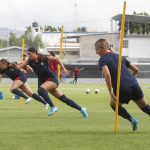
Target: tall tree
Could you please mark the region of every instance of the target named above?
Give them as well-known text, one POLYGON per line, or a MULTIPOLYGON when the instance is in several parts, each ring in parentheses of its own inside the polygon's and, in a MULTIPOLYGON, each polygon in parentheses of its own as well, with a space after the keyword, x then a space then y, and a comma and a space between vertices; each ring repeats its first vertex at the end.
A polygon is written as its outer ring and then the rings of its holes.
POLYGON ((53 32, 57 31, 58 30, 54 27, 47 25, 49 26, 45 26, 44 29, 44 31, 53 32))
POLYGON ((0 48, 4 48, 7 47, 8 43, 8 41, 6 40, 0 39, 0 48))
POLYGON ((19 38, 16 37, 16 34, 11 32, 9 35, 9 46, 19 46, 20 45, 19 41, 20 42, 19 38))

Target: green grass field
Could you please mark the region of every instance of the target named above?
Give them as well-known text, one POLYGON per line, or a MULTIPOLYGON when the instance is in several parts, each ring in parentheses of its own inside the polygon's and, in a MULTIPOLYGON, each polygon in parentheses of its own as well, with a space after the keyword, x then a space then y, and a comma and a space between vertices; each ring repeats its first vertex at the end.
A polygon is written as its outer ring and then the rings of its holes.
MULTIPOLYGON (((89 118, 85 119, 82 116, 78 111, 69 107, 61 102, 60 101, 58 106, 59 110, 54 116, 49 117, 47 116, 48 110, 45 110, 44 106, 38 102, 34 101, 26 105, 22 102, 18 100, 12 100, 11 97, 12 95, 9 91, 9 85, 5 84, 1 84, 0 87, 1 87, 0 91, 4 92, 5 99, 0 101, 0 150, 149 150, 150 129, 150 118, 138 109, 136 105, 132 102, 130 102, 130 105, 125 106, 132 115, 138 118, 140 122, 138 131, 132 132, 130 123, 123 119, 119 118, 119 134, 114 134, 114 115, 113 111, 109 108, 109 96, 107 93, 106 85, 100 84, 80 84, 76 85, 68 84, 62 84, 61 87, 62 91, 68 96, 83 106, 87 107, 89 114, 89 118), (91 94, 85 94, 85 88, 93 89, 92 90, 91 94), (95 87, 100 89, 100 94, 94 94, 95 87)), ((147 98, 150 99, 150 89, 147 89, 148 85, 142 85, 142 88, 147 98)), ((32 89, 36 90, 36 85, 31 85, 32 89)), ((55 99, 52 97, 53 101, 55 99)))

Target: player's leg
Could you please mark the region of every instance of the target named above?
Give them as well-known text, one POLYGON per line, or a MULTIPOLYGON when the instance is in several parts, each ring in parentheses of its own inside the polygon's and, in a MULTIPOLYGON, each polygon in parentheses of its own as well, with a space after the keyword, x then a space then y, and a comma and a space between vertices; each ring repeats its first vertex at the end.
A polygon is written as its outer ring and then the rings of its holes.
MULTIPOLYGON (((131 122, 132 121, 132 117, 127 111, 121 104, 119 104, 118 109, 118 115, 125 119, 126 119, 131 122)), ((115 104, 114 100, 111 99, 110 104, 111 108, 115 111, 115 104)))
POLYGON ((50 110, 48 114, 50 116, 55 113, 58 109, 55 107, 54 106, 54 105, 48 94, 48 90, 49 91, 57 87, 57 84, 53 82, 49 81, 47 81, 43 83, 38 89, 38 93, 50 106, 50 110))
POLYGON ((133 101, 137 104, 140 109, 147 114, 150 115, 150 107, 145 97, 144 96, 143 92, 140 86, 138 85, 137 85, 133 87, 133 96, 132 97, 133 101))
POLYGON ((143 97, 139 100, 134 100, 134 101, 138 106, 141 110, 150 116, 150 106, 147 101, 145 97, 143 97))
POLYGON ((75 77, 75 84, 77 84, 77 81, 78 77, 76 75, 75 77))
POLYGON ((88 117, 88 114, 85 107, 82 107, 80 106, 72 100, 63 94, 59 88, 56 88, 50 91, 50 92, 52 95, 60 100, 65 103, 69 106, 74 108, 80 111, 81 111, 82 114, 85 118, 88 117))
MULTIPOLYGON (((120 104, 119 103, 118 110, 118 115, 125 119, 126 119, 130 122, 132 126, 132 130, 134 131, 137 130, 138 126, 137 127, 138 123, 138 120, 131 116, 127 110, 120 104)), ((111 99, 110 104, 111 108, 115 111, 115 104, 114 100, 111 99)))
MULTIPOLYGON (((44 101, 40 96, 35 93, 33 93, 31 89, 27 83, 24 84, 19 88, 23 91, 29 96, 42 103, 45 105, 48 103, 44 101)), ((28 100, 25 102, 27 103, 30 101, 28 100)))
POLYGON ((21 90, 18 89, 24 84, 21 80, 14 80, 11 86, 10 91, 14 94, 24 98, 26 100, 30 97, 26 96, 21 90))

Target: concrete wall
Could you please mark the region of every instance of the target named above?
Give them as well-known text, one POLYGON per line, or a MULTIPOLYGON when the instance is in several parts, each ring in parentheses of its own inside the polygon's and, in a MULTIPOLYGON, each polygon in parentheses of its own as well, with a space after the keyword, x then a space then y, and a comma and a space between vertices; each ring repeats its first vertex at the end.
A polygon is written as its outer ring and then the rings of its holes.
POLYGON ((129 43, 129 48, 128 57, 131 58, 150 58, 150 38, 143 38, 145 37, 139 38, 137 38, 133 37, 135 38, 130 37, 129 39, 128 37, 129 43))
POLYGON ((113 48, 112 49, 116 51, 118 51, 119 47, 119 34, 111 34, 105 33, 107 34, 92 35, 88 35, 84 36, 86 35, 80 37, 80 58, 83 57, 83 58, 85 57, 98 58, 98 57, 95 53, 95 47, 94 45, 97 40, 101 38, 104 38, 108 40, 110 44, 113 44, 113 48))
POLYGON ((21 50, 17 49, 12 49, 10 50, 0 51, 0 58, 4 58, 9 60, 10 62, 14 62, 20 60, 21 56, 21 50))

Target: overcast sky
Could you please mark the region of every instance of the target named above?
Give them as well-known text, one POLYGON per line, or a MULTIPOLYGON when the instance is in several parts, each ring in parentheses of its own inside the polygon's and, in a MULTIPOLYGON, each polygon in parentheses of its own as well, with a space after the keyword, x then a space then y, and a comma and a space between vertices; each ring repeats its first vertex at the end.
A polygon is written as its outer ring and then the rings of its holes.
MULTIPOLYGON (((111 17, 116 15, 120 13, 122 13, 123 5, 123 0, 0 0, 0 27, 6 27, 13 28, 21 30, 25 30, 25 27, 30 25, 34 21, 38 21, 41 26, 48 25, 59 26, 63 24, 65 28, 66 31, 72 30, 74 28, 78 26, 86 26, 88 30, 95 31, 106 31, 110 30, 110 21, 111 17), (77 5, 75 6, 75 1, 77 5)), ((126 14, 132 14, 134 10, 137 12, 144 12, 144 11, 150 14, 150 0, 126 0, 127 4, 126 14)))

